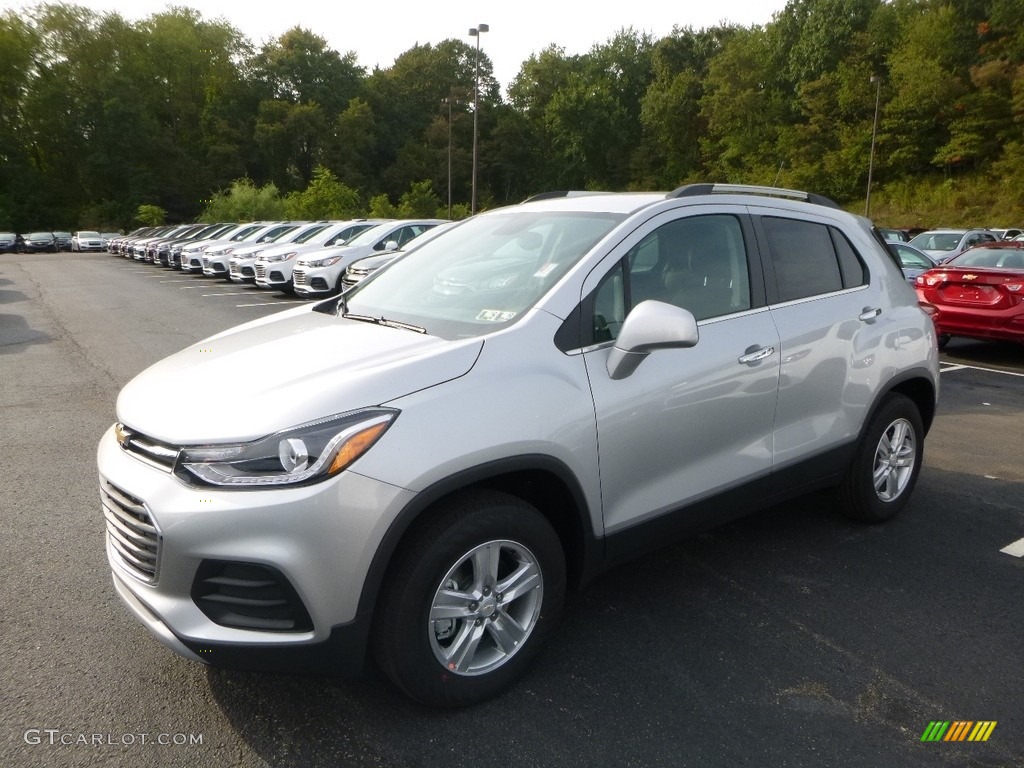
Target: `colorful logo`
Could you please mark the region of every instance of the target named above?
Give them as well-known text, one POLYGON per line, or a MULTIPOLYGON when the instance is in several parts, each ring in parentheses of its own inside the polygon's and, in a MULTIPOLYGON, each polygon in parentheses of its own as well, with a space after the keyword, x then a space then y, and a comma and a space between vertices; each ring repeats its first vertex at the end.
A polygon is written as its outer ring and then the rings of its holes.
POLYGON ((961 742, 965 741, 978 742, 988 741, 998 721, 931 721, 921 737, 921 742, 935 742, 939 741, 956 742, 961 742))

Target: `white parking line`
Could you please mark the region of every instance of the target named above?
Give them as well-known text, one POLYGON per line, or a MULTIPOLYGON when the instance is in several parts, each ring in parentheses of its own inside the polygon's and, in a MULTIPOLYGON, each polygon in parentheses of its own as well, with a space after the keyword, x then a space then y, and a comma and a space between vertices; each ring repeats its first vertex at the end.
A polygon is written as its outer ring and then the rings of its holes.
POLYGON ((201 297, 225 296, 238 296, 240 292, 228 292, 226 293, 220 293, 202 294, 201 297))
POLYGON ((1000 374, 1024 378, 1024 373, 1007 371, 1003 370, 977 366, 959 364, 948 368, 940 368, 941 373, 966 369, 1000 374))
POLYGON ((240 304, 236 304, 236 307, 255 307, 276 305, 280 306, 285 304, 296 303, 298 302, 284 300, 278 300, 280 301, 275 301, 259 303, 240 304))
POLYGON ((1000 552, 1019 558, 1024 556, 1024 538, 1022 538, 1001 549, 1000 552))
POLYGON ((173 280, 164 280, 160 282, 167 283, 174 283, 187 282, 191 282, 190 280, 186 279, 177 279, 173 280))

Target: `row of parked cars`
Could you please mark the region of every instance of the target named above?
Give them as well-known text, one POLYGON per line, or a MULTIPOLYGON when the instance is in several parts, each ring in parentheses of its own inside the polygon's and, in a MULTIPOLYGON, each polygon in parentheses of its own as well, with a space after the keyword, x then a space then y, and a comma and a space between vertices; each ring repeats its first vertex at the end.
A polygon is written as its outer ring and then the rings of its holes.
POLYGON ((22 235, 11 232, 0 232, 0 253, 6 252, 19 253, 46 252, 56 253, 62 251, 82 252, 93 251, 102 251, 106 249, 108 241, 121 236, 121 233, 92 231, 62 232, 39 231, 22 235))
POLYGON ((880 230, 899 261, 906 278, 915 287, 922 305, 932 314, 938 333, 939 346, 944 347, 953 336, 984 339, 1024 342, 1024 230, 1012 229, 940 229, 925 231, 905 240, 900 230, 880 230))
POLYGON ((331 295, 363 278, 432 232, 437 232, 451 223, 440 219, 355 219, 342 221, 283 221, 184 225, 140 230, 110 241, 107 250, 122 256, 187 272, 310 297, 331 295), (361 264, 346 277, 346 270, 357 262, 373 256, 372 263, 361 264))

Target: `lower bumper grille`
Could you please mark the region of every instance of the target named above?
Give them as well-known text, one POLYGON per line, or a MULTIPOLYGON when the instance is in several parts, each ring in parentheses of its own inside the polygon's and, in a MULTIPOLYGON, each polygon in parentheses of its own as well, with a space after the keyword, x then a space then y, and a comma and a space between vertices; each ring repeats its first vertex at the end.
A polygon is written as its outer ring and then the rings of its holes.
POLYGON ((312 621, 300 598, 285 576, 272 567, 253 563, 207 560, 200 564, 191 592, 192 599, 206 616, 219 625, 242 629, 284 632, 304 632, 312 629, 312 621))
POLYGON ((149 512, 142 501, 105 480, 101 479, 101 498, 109 543, 124 567, 141 580, 151 583, 156 581, 158 568, 161 536, 149 512))

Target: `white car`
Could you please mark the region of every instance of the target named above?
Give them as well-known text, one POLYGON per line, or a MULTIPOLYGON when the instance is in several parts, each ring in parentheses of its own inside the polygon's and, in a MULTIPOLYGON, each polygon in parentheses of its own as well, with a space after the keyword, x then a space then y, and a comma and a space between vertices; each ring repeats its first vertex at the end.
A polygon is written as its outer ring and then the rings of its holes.
POLYGON ((205 276, 227 278, 229 269, 228 261, 233 253, 240 248, 272 242, 283 235, 294 230, 300 226, 301 222, 279 222, 269 225, 254 233, 242 241, 219 245, 210 246, 202 255, 202 271, 205 276))
POLYGON ((398 250, 406 243, 431 228, 446 221, 439 219, 423 219, 419 220, 400 220, 384 223, 365 231, 342 247, 312 252, 298 259, 292 272, 294 291, 301 296, 327 295, 341 291, 344 271, 354 261, 376 253, 398 250))
POLYGON ((297 227, 268 242, 235 249, 228 260, 228 277, 232 282, 241 283, 253 283, 255 279, 254 265, 257 259, 267 250, 282 247, 314 237, 321 233, 330 226, 330 222, 322 221, 297 227))
POLYGON ((213 246, 231 242, 241 242, 254 233, 265 228, 268 222, 253 222, 245 224, 240 224, 216 237, 184 245, 179 252, 178 267, 185 272, 202 272, 202 256, 206 250, 213 246))
POLYGON ((321 232, 316 236, 302 243, 296 242, 290 245, 266 249, 254 263, 255 283, 260 288, 290 291, 292 286, 292 270, 299 255, 327 248, 342 246, 364 231, 383 222, 382 220, 355 220, 344 222, 340 222, 321 232))
POLYGON ((73 234, 72 239, 72 251, 79 252, 104 251, 106 247, 105 242, 98 231, 78 231, 73 234))

